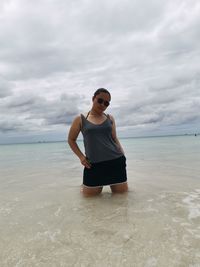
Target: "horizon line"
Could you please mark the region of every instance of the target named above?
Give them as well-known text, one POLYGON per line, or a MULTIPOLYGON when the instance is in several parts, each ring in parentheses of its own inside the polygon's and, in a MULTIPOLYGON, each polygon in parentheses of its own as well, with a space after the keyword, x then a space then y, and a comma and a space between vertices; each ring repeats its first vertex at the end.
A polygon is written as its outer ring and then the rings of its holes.
MULTIPOLYGON (((200 135, 200 133, 187 133, 183 134, 173 134, 157 135, 140 136, 131 136, 123 137, 119 137, 119 139, 126 139, 143 138, 147 138, 162 137, 185 136, 196 136, 200 135)), ((39 141, 27 142, 16 142, 4 143, 0 143, 0 145, 9 145, 26 144, 40 144, 49 143, 66 142, 67 144, 67 140, 55 140, 51 141, 41 140, 37 140, 39 141)), ((83 139, 81 138, 79 139, 76 140, 78 141, 83 141, 83 139)))

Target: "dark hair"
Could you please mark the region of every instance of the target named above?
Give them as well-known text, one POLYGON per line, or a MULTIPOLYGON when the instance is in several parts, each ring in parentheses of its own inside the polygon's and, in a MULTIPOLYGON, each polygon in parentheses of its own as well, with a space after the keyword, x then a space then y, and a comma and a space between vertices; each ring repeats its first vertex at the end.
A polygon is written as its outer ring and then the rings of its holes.
POLYGON ((95 98, 98 94, 102 93, 106 93, 109 94, 111 100, 111 96, 110 92, 106 89, 104 88, 100 88, 96 90, 93 97, 95 98))

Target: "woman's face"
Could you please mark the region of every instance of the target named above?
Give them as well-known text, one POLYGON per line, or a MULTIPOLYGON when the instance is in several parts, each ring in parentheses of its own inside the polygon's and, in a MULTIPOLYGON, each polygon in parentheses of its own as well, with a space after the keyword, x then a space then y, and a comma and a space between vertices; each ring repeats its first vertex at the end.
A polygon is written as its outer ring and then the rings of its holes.
POLYGON ((101 112, 105 111, 108 106, 110 102, 110 97, 108 93, 105 93, 101 92, 100 94, 96 95, 94 99, 93 100, 93 108, 98 111, 101 112))

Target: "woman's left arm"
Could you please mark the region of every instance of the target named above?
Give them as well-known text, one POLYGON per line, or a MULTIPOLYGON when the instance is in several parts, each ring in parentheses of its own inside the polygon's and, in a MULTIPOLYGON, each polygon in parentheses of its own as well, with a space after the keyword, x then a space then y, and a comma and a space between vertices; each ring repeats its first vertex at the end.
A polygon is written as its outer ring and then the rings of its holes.
POLYGON ((109 115, 112 122, 112 137, 115 142, 119 148, 122 153, 125 154, 123 149, 118 139, 116 131, 116 126, 115 121, 113 116, 109 115))

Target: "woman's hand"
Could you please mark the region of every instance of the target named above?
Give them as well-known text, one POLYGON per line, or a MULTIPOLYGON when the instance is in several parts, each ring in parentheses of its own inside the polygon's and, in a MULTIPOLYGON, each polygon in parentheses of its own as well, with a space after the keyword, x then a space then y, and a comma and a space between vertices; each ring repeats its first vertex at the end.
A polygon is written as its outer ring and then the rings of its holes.
POLYGON ((87 158, 84 156, 83 155, 80 159, 82 165, 86 167, 87 168, 91 168, 91 165, 87 158))

